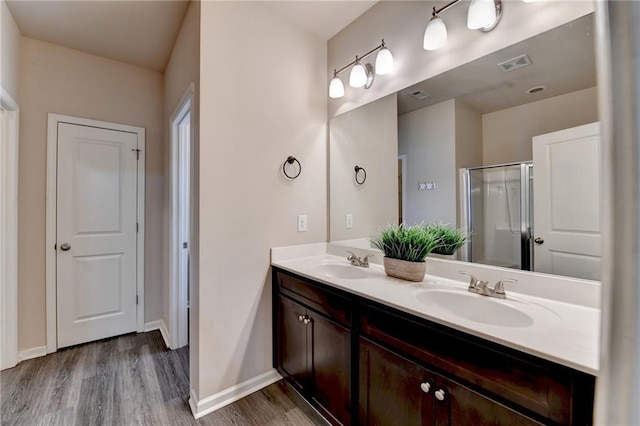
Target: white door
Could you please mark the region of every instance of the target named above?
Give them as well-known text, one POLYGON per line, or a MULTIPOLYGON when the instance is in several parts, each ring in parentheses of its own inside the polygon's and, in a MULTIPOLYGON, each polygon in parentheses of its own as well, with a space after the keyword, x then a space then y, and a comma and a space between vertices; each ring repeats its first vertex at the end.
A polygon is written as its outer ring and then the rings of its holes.
POLYGON ((136 275, 137 137, 134 133, 63 123, 58 123, 57 191, 57 330, 58 348, 135 331, 137 327, 136 275))
POLYGON ((178 215, 179 239, 181 246, 179 261, 179 286, 180 295, 179 299, 181 306, 179 318, 178 347, 182 347, 188 345, 188 311, 187 309, 189 297, 189 250, 190 228, 190 154, 191 137, 190 130, 191 114, 189 110, 183 118, 179 125, 179 183, 179 210, 178 215))
POLYGON ((601 175, 600 156, 600 123, 594 123, 534 137, 533 143, 534 191, 534 271, 595 280, 600 280, 601 257, 600 246, 600 179, 601 175))

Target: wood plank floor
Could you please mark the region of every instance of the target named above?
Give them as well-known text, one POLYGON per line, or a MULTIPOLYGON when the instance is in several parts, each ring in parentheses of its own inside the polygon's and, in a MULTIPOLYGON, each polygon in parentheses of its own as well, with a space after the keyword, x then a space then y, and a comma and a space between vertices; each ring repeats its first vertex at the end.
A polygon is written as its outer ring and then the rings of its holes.
POLYGON ((189 384, 188 379, 188 348, 172 351, 167 350, 159 332, 126 335, 61 350, 48 356, 26 361, 0 373, 0 411, 2 425, 212 425, 326 425, 325 421, 287 385, 281 381, 198 420, 194 420, 188 405, 189 384))

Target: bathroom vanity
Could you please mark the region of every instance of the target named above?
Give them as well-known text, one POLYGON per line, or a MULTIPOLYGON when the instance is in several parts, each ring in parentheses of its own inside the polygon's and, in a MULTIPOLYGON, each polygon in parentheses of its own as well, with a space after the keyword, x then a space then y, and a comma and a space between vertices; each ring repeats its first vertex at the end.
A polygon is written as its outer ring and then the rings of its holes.
MULTIPOLYGON (((438 314, 436 307, 430 314, 428 298, 438 293, 466 297, 464 288, 428 276, 423 283, 413 284, 386 277, 380 267, 358 268, 335 256, 323 255, 295 261, 273 262, 273 290, 274 366, 295 388, 333 424, 400 425, 471 425, 490 424, 511 425, 556 424, 578 425, 591 424, 595 378, 594 368, 579 355, 574 357, 545 352, 544 343, 527 345, 525 340, 540 340, 534 325, 514 322, 515 327, 480 324, 470 332, 466 327, 471 323, 438 314), (522 341, 508 336, 523 335, 522 341)), ((556 337, 564 332, 575 334, 570 322, 561 320, 544 324, 556 337)), ((578 321, 593 321, 593 311, 577 309, 578 321)), ((577 336, 576 349, 586 345, 577 336)), ((482 296, 470 295, 481 304, 482 296)), ((537 321, 536 312, 527 314, 537 321)), ((585 341, 592 342, 594 336, 588 336, 585 341)), ((565 310, 558 318, 568 316, 565 310)))

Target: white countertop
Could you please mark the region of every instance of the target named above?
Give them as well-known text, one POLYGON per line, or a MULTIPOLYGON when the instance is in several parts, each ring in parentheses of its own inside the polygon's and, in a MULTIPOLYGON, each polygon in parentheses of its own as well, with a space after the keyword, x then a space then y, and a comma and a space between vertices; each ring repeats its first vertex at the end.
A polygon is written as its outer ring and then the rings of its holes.
MULTIPOLYGON (((507 301, 491 298, 492 303, 502 303, 531 314, 537 320, 531 325, 510 326, 490 324, 469 320, 443 309, 428 307, 418 300, 417 295, 429 290, 459 291, 466 292, 467 283, 426 274, 423 282, 415 283, 387 277, 382 266, 373 264, 368 268, 357 268, 363 271, 358 278, 340 278, 321 269, 319 265, 343 265, 355 268, 344 258, 320 252, 320 245, 311 245, 303 249, 285 248, 272 257, 272 265, 322 283, 434 322, 586 373, 597 375, 599 362, 600 309, 527 295, 507 290, 507 301)), ((487 298, 469 293, 470 297, 487 298)))

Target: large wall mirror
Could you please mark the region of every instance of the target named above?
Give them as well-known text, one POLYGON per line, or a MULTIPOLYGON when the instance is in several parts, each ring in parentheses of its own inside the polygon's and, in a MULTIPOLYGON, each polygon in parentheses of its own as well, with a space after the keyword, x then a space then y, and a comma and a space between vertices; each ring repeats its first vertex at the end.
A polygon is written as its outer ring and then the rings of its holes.
POLYGON ((593 13, 333 118, 330 122, 330 241, 364 247, 381 226, 391 223, 447 223, 470 232, 471 240, 457 255, 457 259, 504 267, 596 280, 600 278, 600 148, 594 44, 593 13), (361 183, 363 175, 355 174, 355 165, 366 170, 366 181, 361 183))

